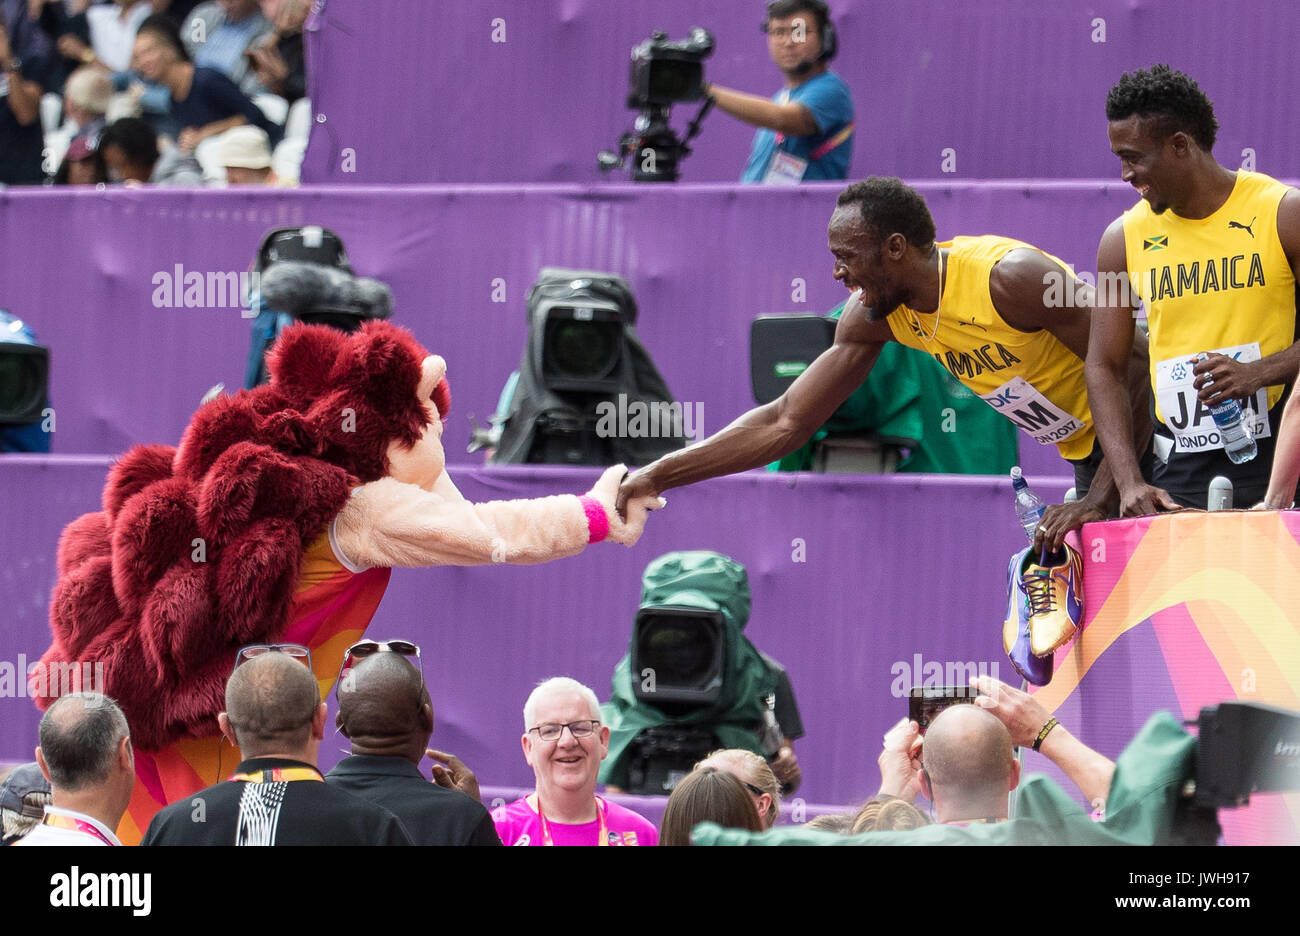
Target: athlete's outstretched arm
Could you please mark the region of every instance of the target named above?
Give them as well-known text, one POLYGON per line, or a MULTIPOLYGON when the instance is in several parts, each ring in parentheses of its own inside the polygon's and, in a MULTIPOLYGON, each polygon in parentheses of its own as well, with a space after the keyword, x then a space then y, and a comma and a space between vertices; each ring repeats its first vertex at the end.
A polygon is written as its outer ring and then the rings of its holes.
MULTIPOLYGON (((1294 380, 1300 365, 1300 340, 1282 350, 1253 363, 1242 363, 1217 353, 1211 353, 1192 370, 1197 376, 1194 384, 1199 392, 1199 399, 1207 405, 1214 405, 1225 399, 1240 399, 1250 396, 1263 387, 1285 384, 1294 380)), ((1300 280, 1300 191, 1289 189, 1279 204, 1277 220, 1279 239, 1294 275, 1300 280)), ((1292 315, 1295 310, 1288 308, 1278 313, 1292 315)))
MULTIPOLYGON (((1092 308, 1095 302, 1093 289, 1038 250, 1019 249, 1008 254, 994 269, 989 283, 994 304, 1006 322, 1022 330, 1046 329, 1082 361, 1087 358, 1092 308), (1057 301, 1067 289, 1075 301, 1067 303, 1057 301), (1064 290, 1049 287, 1064 283, 1064 290)), ((1096 470, 1087 494, 1073 504, 1049 505, 1035 535, 1035 549, 1057 550, 1069 532, 1085 524, 1106 519, 1117 511, 1120 497, 1109 463, 1104 457, 1096 470)), ((1145 340, 1138 335, 1131 353, 1126 381, 1136 452, 1150 445, 1151 425, 1148 409, 1147 349, 1145 340)))
POLYGON ((1103 285, 1095 295, 1085 367, 1090 407, 1095 428, 1119 494, 1121 516, 1134 516, 1180 509, 1167 492, 1146 483, 1141 475, 1138 456, 1134 443, 1134 419, 1131 393, 1126 393, 1126 383, 1130 380, 1135 341, 1134 307, 1129 286, 1122 219, 1115 219, 1103 235, 1098 252, 1098 283, 1103 285))
POLYGON ((1280 422, 1275 448, 1274 459, 1267 492, 1263 502, 1256 505, 1257 509, 1286 509, 1293 506, 1297 485, 1300 480, 1300 395, 1293 393, 1286 403, 1280 422))
POLYGON ((626 479, 620 489, 617 502, 620 512, 629 499, 764 465, 802 446, 864 380, 891 334, 884 320, 870 321, 857 293, 845 307, 836 330, 833 347, 822 353, 779 399, 749 411, 712 437, 660 458, 626 479))

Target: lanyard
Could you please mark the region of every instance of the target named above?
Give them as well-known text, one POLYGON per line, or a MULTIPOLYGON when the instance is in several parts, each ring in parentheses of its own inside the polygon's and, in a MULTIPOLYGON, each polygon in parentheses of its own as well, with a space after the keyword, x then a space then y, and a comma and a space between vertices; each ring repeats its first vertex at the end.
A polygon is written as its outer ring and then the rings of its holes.
POLYGON ((229 781, 246 781, 256 783, 294 781, 299 780, 307 780, 323 782, 323 779, 315 769, 307 767, 289 767, 287 768, 273 768, 247 773, 237 773, 228 778, 229 781))
MULTIPOLYGON (((604 806, 599 798, 595 796, 595 801, 599 825, 597 846, 608 846, 608 834, 604 806)), ((550 833, 549 825, 543 811, 539 796, 537 803, 538 813, 541 825, 544 846, 554 846, 554 842, 550 833)))
POLYGON ((93 836, 109 846, 113 846, 117 844, 109 839, 92 824, 72 817, 56 814, 46 813, 43 819, 43 825, 72 830, 93 836))

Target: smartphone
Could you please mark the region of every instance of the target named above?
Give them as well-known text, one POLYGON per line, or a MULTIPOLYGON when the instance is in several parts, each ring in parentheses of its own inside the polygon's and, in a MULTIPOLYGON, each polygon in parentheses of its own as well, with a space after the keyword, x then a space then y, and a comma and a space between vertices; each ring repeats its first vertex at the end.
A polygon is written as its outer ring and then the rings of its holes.
POLYGON ((979 693, 973 686, 944 686, 942 687, 912 687, 909 693, 909 719, 918 723, 920 733, 924 734, 930 722, 941 712, 948 707, 955 704, 971 704, 979 693))

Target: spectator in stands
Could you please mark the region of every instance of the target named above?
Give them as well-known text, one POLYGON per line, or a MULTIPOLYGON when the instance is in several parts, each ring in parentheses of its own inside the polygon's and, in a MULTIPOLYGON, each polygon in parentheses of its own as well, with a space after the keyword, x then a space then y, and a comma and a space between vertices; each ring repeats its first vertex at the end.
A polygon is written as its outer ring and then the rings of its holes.
POLYGON ((721 770, 729 773, 736 777, 748 791, 753 801, 764 828, 770 828, 776 824, 780 814, 780 785, 772 768, 764 757, 748 750, 738 749, 722 749, 712 753, 695 767, 697 771, 706 768, 721 770))
POLYGON ((272 24, 262 12, 259 0, 210 0, 195 7, 181 33, 189 56, 197 67, 213 69, 228 78, 250 98, 266 89, 252 67, 251 49, 258 40, 272 32, 272 24))
POLYGON ((115 701, 99 693, 68 693, 59 698, 45 711, 40 723, 36 760, 51 787, 51 803, 45 807, 42 823, 14 844, 27 846, 66 845, 114 846, 121 845, 114 832, 129 802, 135 780, 134 759, 127 720, 115 701))
POLYGON ((951 824, 975 821, 999 821, 1007 817, 1007 796, 1019 783, 1020 767, 1011 746, 1030 747, 1052 760, 1099 812, 1103 811, 1115 764, 1073 737, 1031 696, 986 675, 971 681, 980 693, 971 705, 952 705, 932 721, 922 741, 915 722, 902 720, 887 733, 879 761, 882 777, 880 796, 895 796, 909 803, 921 791, 933 802, 938 822, 951 824))
POLYGON ((849 88, 839 76, 827 69, 836 44, 828 7, 822 0, 774 0, 768 3, 764 26, 771 58, 784 75, 784 86, 771 100, 712 84, 706 89, 720 109, 758 128, 741 181, 749 183, 790 184, 806 181, 847 178, 853 147, 854 110, 849 88))
POLYGON ((281 187, 286 184, 272 171, 272 155, 268 135, 259 127, 245 125, 231 129, 222 135, 216 146, 218 160, 225 170, 228 185, 254 185, 274 187, 281 187))
POLYGON ((731 773, 710 767, 704 767, 691 772, 674 787, 664 811, 660 829, 660 844, 666 846, 689 846, 691 831, 700 822, 713 822, 725 828, 736 828, 756 832, 766 831, 753 802, 744 785, 731 773))
POLYGON ((326 783, 387 809, 397 816, 416 845, 501 845, 491 818, 478 799, 476 777, 456 758, 447 758, 453 769, 434 774, 446 778, 447 787, 425 780, 418 767, 424 756, 439 756, 427 748, 434 724, 431 700, 416 656, 405 656, 402 651, 407 646, 418 652, 413 643, 365 641, 349 649, 338 684, 337 728, 351 741, 351 754, 327 773, 326 783))
POLYGON ((107 168, 101 152, 90 144, 88 136, 78 136, 73 139, 56 172, 53 180, 55 185, 94 185, 108 182, 107 168))
POLYGON ((283 98, 289 105, 307 95, 302 29, 311 7, 309 0, 282 0, 274 18, 274 29, 252 44, 247 51, 251 67, 258 80, 267 91, 283 98))
POLYGON ((173 147, 160 152, 156 135, 148 123, 138 118, 123 118, 107 126, 100 138, 98 149, 107 168, 110 181, 131 184, 152 184, 170 187, 203 185, 203 173, 196 160, 173 147))
POLYGON ((105 118, 113 93, 112 79, 103 70, 91 67, 82 67, 71 73, 64 87, 64 109, 67 119, 75 128, 73 137, 86 137, 91 147, 95 146, 105 123, 105 118))
POLYGON ((601 725, 599 702, 591 689, 568 677, 556 677, 538 684, 524 705, 525 731, 521 739, 524 756, 536 775, 536 790, 523 799, 496 809, 492 815, 503 845, 599 845, 654 846, 659 838, 654 825, 636 813, 595 795, 598 770, 608 751, 609 729, 601 725))
POLYGON ((299 645, 256 645, 241 649, 225 692, 226 711, 217 716, 221 731, 241 752, 242 761, 231 778, 174 803, 155 814, 141 844, 145 845, 374 845, 411 844, 402 824, 389 812, 326 783, 316 765, 327 716, 307 648, 299 645), (201 821, 196 821, 196 810, 201 810, 201 821))
POLYGON ((933 803, 937 820, 945 824, 1006 821, 1008 815, 1008 795, 1020 782, 1020 764, 1013 755, 1011 737, 1005 725, 989 712, 971 705, 954 705, 941 712, 929 725, 922 745, 919 784, 922 791, 933 803))
POLYGON ((930 824, 929 818, 912 804, 904 800, 888 796, 876 796, 868 800, 850 820, 846 834, 855 834, 873 831, 904 831, 930 824))
POLYGON ((42 168, 43 132, 40 116, 40 101, 46 87, 49 49, 49 42, 28 16, 27 0, 0 0, 0 185, 40 184, 44 177, 42 168))
POLYGON ((91 5, 78 15, 66 16, 61 2, 43 2, 42 25, 49 31, 57 32, 57 49, 61 56, 77 66, 95 65, 112 73, 126 72, 130 67, 134 41, 140 24, 154 12, 148 0, 115 0, 111 3, 91 5))
POLYGON ((45 807, 51 802, 50 784, 36 761, 24 764, 10 765, 0 770, 0 846, 6 846, 30 832, 42 822, 45 807))
POLYGON ((282 132, 226 76, 217 71, 191 63, 177 33, 165 18, 155 15, 142 23, 136 39, 134 65, 143 80, 167 87, 169 94, 169 118, 180 128, 176 143, 183 152, 191 154, 200 143, 229 129, 246 123, 262 128, 275 143, 282 132))

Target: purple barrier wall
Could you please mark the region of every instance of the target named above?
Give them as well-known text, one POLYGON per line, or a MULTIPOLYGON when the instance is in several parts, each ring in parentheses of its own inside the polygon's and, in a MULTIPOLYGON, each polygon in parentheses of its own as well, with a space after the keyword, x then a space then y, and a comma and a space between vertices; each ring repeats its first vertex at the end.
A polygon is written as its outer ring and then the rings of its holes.
MULTIPOLYGON (((854 0, 832 0, 842 50, 833 64, 854 94, 858 128, 851 175, 890 174, 910 178, 1118 178, 1119 166, 1105 139, 1105 94, 1125 71, 1165 61, 1192 75, 1213 101, 1222 128, 1215 152, 1226 165, 1239 165, 1250 148, 1260 169, 1275 175, 1300 173, 1300 133, 1273 91, 1293 85, 1291 45, 1300 28, 1300 7, 1286 0, 1096 0, 1086 4, 1004 0, 949 0, 901 5, 854 0)), ((758 28, 765 7, 761 0, 661 0, 652 4, 609 3, 602 0, 456 0, 353 3, 327 0, 308 34, 311 92, 317 115, 302 178, 341 183, 598 181, 596 152, 614 145, 634 115, 626 107, 629 50, 657 28, 680 40, 696 24, 716 33, 716 50, 705 63, 706 80, 767 97, 783 84, 758 28)), ((717 110, 707 116, 683 175, 690 182, 736 181, 745 163, 754 129, 717 110)), ((675 107, 673 125, 683 131, 697 104, 675 107)))
MULTIPOLYGON (((678 399, 701 404, 705 432, 715 431, 753 405, 749 382, 748 325, 759 314, 796 311, 825 312, 846 295, 833 278, 824 232, 839 186, 828 184, 785 190, 735 186, 317 188, 286 192, 128 190, 0 193, 0 306, 29 321, 52 351, 55 452, 117 453, 140 442, 176 443, 201 395, 220 380, 230 389, 241 387, 251 330, 235 299, 215 293, 186 308, 186 296, 168 296, 162 286, 179 272, 210 276, 247 270, 263 232, 274 226, 318 223, 342 234, 358 273, 383 279, 395 292, 395 318, 448 360, 454 405, 446 440, 450 460, 467 463, 468 413, 486 422, 526 340, 525 295, 543 265, 613 270, 629 277, 640 305, 639 331, 678 399)), ((1085 270, 1093 267, 1097 241, 1106 224, 1134 201, 1129 186, 1089 183, 922 184, 941 233, 1012 233, 1085 270)), ((1058 474, 1066 469, 1053 450, 1028 442, 1020 446, 1027 472, 1058 474)))
MULTIPOLYGON (((800 795, 810 803, 851 803, 873 793, 880 777, 875 763, 882 734, 907 708, 890 690, 921 663, 971 663, 1014 679, 1000 645, 1007 559, 1022 539, 1012 513, 1009 482, 988 478, 772 476, 758 471, 668 493, 669 508, 655 516, 636 549, 598 544, 579 557, 542 566, 398 570, 368 632, 376 638, 408 637, 419 642, 436 712, 435 745, 458 754, 477 771, 484 785, 526 786, 532 778, 519 750, 523 700, 538 679, 571 674, 607 698, 613 666, 627 650, 642 570, 652 558, 674 549, 714 548, 747 565, 754 594, 749 638, 789 668, 809 735, 797 746, 806 781, 800 795)), ((0 457, 0 600, 7 611, 0 661, 0 761, 30 759, 38 717, 30 699, 13 697, 13 671, 37 659, 49 643, 47 615, 58 536, 64 524, 98 505, 108 460, 101 457, 0 457)), ((469 499, 487 500, 587 490, 597 472, 560 468, 453 469, 453 477, 469 499)), ((331 733, 321 751, 332 765, 345 741, 331 733)), ((1127 738, 1087 739, 1114 756, 1127 738)), ((1059 498, 1065 484, 1040 483, 1039 491, 1059 498)))

